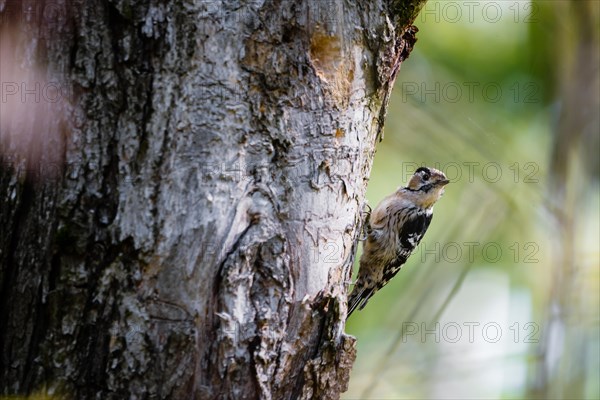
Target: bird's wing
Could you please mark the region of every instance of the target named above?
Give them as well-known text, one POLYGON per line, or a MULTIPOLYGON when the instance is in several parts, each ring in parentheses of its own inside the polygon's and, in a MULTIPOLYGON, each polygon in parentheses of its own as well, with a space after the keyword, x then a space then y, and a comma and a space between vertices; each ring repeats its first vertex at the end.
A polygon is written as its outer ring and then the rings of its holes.
POLYGON ((417 246, 426 232, 431 222, 433 215, 422 212, 420 213, 415 213, 412 218, 407 218, 399 231, 398 236, 402 251, 408 251, 409 256, 417 246))
POLYGON ((383 277, 376 290, 380 289, 388 283, 396 274, 401 268, 420 242, 428 228, 432 219, 432 214, 417 213, 414 217, 406 220, 402 226, 398 234, 398 241, 400 245, 396 253, 396 257, 384 267, 383 277))
MULTIPOLYGON (((398 242, 399 246, 396 252, 396 257, 384 266, 382 279, 376 286, 368 286, 364 281, 362 286, 355 286, 348 299, 348 317, 356 309, 363 309, 371 296, 389 282, 401 268, 423 237, 431 222, 432 218, 432 214, 420 213, 416 212, 411 218, 407 218, 402 225, 398 233, 398 242)), ((371 235, 376 236, 378 230, 373 230, 371 235)))

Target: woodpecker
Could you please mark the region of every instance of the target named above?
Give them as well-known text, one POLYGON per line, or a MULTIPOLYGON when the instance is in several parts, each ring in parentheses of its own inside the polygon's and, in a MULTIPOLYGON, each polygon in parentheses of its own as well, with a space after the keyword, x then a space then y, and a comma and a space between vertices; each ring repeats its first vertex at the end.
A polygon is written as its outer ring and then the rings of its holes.
POLYGON ((365 225, 367 236, 363 246, 363 253, 361 257, 358 278, 348 299, 348 317, 357 307, 362 310, 373 295, 390 281, 401 268, 423 237, 429 226, 433 215, 433 207, 436 202, 444 193, 444 188, 449 182, 443 172, 433 168, 422 167, 417 169, 406 187, 401 187, 392 194, 382 200, 369 216, 365 225))

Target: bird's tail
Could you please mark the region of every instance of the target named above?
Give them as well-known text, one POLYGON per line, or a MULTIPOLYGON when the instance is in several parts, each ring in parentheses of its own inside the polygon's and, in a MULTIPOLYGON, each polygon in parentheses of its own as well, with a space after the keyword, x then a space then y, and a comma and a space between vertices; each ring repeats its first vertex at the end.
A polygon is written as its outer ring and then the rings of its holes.
POLYGON ((359 310, 364 308, 369 299, 373 294, 373 288, 368 288, 363 286, 361 287, 355 287, 351 293, 348 298, 347 309, 348 307, 347 318, 352 314, 352 312, 358 308, 359 310))

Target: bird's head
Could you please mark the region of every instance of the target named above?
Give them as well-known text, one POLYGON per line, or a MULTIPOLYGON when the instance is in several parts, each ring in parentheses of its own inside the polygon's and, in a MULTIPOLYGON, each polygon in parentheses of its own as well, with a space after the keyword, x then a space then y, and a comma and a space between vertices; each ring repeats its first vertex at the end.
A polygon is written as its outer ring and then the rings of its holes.
POLYGON ((445 185, 449 183, 449 181, 443 172, 433 168, 421 167, 416 170, 405 189, 413 194, 413 200, 416 204, 425 209, 432 207, 439 198, 443 195, 445 185))

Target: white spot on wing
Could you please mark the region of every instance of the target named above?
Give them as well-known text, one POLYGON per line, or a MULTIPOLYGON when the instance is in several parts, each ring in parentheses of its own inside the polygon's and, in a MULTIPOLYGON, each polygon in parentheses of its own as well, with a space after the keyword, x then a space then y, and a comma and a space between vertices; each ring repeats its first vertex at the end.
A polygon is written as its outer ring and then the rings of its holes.
POLYGON ((407 240, 409 243, 413 248, 416 247, 422 236, 422 234, 415 233, 411 233, 410 235, 409 233, 407 240))

